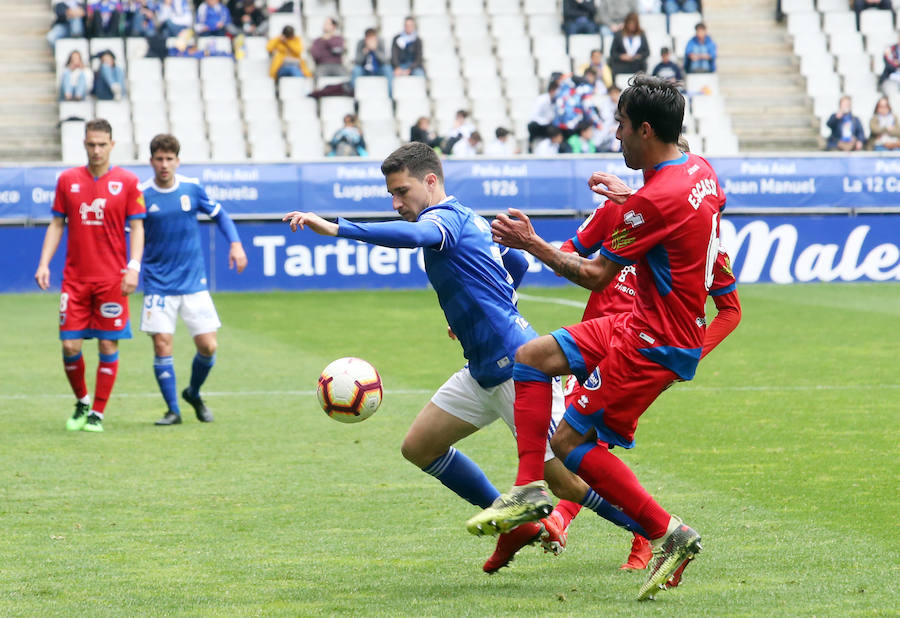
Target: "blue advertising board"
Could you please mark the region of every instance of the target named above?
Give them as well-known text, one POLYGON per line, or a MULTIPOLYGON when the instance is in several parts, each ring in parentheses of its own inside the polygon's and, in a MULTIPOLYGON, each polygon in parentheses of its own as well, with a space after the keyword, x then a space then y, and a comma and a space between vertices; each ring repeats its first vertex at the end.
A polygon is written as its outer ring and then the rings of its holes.
MULTIPOLYGON (((722 241, 732 257, 734 272, 740 283, 771 282, 900 281, 900 215, 761 217, 726 216, 721 223, 722 241)), ((286 224, 238 222, 238 228, 250 262, 241 276, 227 266, 227 244, 212 223, 202 226, 203 247, 207 254, 211 287, 215 290, 254 291, 277 290, 422 288, 427 286, 420 250, 384 248, 303 231, 292 233, 286 224)), ((33 277, 46 227, 0 227, 0 292, 37 291, 33 277)), ((535 228, 543 238, 559 244, 571 237, 582 220, 578 218, 534 219, 535 228)), ((570 285, 532 258, 525 285, 570 285)), ((51 264, 53 289, 59 288, 65 245, 64 241, 51 264)))
MULTIPOLYGON (((900 159, 858 154, 851 156, 761 157, 712 158, 732 212, 802 212, 806 210, 894 209, 900 213, 900 159)), ((319 162, 271 164, 183 164, 179 173, 199 178, 213 198, 221 202, 239 218, 265 218, 294 209, 311 210, 326 215, 373 216, 391 209, 378 161, 363 159, 336 159, 319 162)), ((593 171, 602 170, 621 176, 631 187, 641 187, 642 174, 626 167, 620 154, 589 157, 569 156, 547 159, 524 157, 512 159, 449 159, 444 162, 447 188, 463 202, 482 213, 495 213, 512 206, 535 213, 565 215, 589 213, 602 198, 587 190, 587 180, 593 171)), ((0 166, 0 222, 47 220, 61 166, 0 166)), ((148 165, 124 166, 145 180, 152 175, 148 165)))

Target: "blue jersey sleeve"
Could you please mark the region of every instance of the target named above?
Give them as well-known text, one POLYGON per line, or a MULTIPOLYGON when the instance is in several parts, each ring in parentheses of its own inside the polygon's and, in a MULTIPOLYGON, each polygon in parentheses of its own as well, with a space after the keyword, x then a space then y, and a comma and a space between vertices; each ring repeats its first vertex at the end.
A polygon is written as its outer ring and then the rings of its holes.
POLYGON ((240 238, 236 227, 232 219, 224 209, 219 208, 218 213, 212 217, 221 233, 225 236, 229 243, 240 242, 240 238))
POLYGON ((513 280, 512 284, 514 288, 518 288, 528 269, 529 264, 527 259, 522 252, 516 249, 502 248, 501 255, 504 266, 513 280))
POLYGON ((338 237, 358 240, 382 246, 396 248, 433 247, 442 244, 444 237, 442 230, 432 222, 426 221, 409 222, 405 221, 396 221, 373 223, 355 223, 338 217, 338 237))

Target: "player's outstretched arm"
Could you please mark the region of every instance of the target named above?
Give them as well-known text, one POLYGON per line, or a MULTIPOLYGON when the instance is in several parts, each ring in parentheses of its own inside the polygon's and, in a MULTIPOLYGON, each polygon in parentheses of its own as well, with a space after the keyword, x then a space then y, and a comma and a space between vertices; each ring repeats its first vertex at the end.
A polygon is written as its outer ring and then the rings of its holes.
POLYGON ((327 221, 314 213, 308 212, 292 211, 284 216, 282 220, 290 223, 291 231, 296 232, 297 228, 304 229, 307 227, 318 234, 328 236, 337 236, 338 230, 338 224, 327 221))
POLYGON ((505 246, 524 250, 540 260, 558 274, 581 286, 591 290, 601 290, 612 280, 622 267, 600 255, 593 259, 587 259, 575 254, 561 251, 537 235, 528 217, 518 209, 510 208, 508 215, 501 212, 491 224, 493 240, 505 246))
POLYGON ((38 266, 34 276, 37 284, 42 290, 48 289, 50 284, 50 275, 49 264, 59 245, 64 231, 65 223, 65 218, 54 216, 51 220, 48 226, 42 246, 41 253, 38 266))
POLYGON ((136 290, 139 279, 140 265, 142 258, 144 247, 144 232, 143 219, 139 218, 129 220, 130 233, 129 237, 130 241, 130 259, 121 283, 121 289, 124 296, 132 293, 136 290))
POLYGON ((596 193, 604 196, 609 200, 622 205, 635 191, 628 186, 625 182, 615 175, 599 171, 593 173, 588 181, 588 185, 591 190, 596 193))

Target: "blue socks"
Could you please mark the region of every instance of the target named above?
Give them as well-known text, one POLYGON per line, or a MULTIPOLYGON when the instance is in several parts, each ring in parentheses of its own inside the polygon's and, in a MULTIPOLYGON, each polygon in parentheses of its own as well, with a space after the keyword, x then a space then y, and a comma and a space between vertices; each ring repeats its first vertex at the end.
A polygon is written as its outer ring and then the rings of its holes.
POLYGON ((192 370, 190 380, 190 389, 195 396, 199 394, 200 388, 205 381, 211 369, 215 363, 215 353, 212 357, 203 356, 199 352, 195 354, 192 364, 192 370))
POLYGON ((592 489, 589 489, 585 496, 580 503, 585 507, 618 526, 649 539, 647 534, 640 524, 623 512, 604 499, 592 489))
POLYGON ((167 405, 169 410, 180 415, 180 410, 177 396, 176 381, 173 358, 172 356, 155 356, 154 361, 153 368, 159 388, 167 405))
POLYGON ((492 485, 478 465, 452 446, 445 454, 434 461, 422 471, 433 476, 452 491, 475 506, 486 508, 500 495, 499 491, 492 485))

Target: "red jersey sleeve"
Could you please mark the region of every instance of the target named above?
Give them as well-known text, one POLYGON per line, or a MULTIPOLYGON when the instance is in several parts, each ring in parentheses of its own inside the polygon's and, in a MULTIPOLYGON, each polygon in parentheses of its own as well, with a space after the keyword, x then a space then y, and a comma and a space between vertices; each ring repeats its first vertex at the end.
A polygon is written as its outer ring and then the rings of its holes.
POLYGON ((729 256, 720 245, 716 261, 713 270, 713 283, 710 289, 710 295, 715 297, 724 295, 736 290, 736 280, 732 270, 729 256))
POLYGON ((630 265, 635 263, 645 254, 665 238, 669 231, 667 224, 657 207, 639 194, 635 194, 619 207, 613 220, 611 231, 602 245, 601 252, 606 258, 623 265, 630 265))
POLYGON ((54 200, 51 211, 53 215, 64 217, 68 216, 66 208, 66 196, 64 188, 66 185, 66 173, 60 175, 57 181, 54 200))
POLYGON ((135 177, 133 181, 128 183, 126 203, 126 220, 136 218, 142 218, 146 217, 146 211, 144 199, 139 187, 139 180, 135 177))
POLYGON ((711 351, 737 327, 741 318, 741 308, 736 289, 732 289, 730 292, 713 297, 718 312, 706 330, 702 347, 701 360, 711 351))

